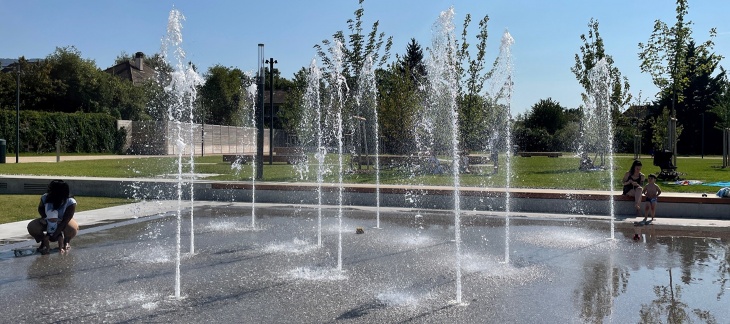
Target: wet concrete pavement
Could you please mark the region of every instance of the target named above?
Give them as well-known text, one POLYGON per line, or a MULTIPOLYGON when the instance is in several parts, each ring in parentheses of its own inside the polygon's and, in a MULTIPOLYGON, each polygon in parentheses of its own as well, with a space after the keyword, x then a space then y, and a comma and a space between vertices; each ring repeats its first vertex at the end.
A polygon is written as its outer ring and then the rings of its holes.
POLYGON ((405 209, 383 209, 380 229, 374 229, 374 208, 344 208, 342 223, 342 271, 337 271, 340 230, 336 206, 323 208, 322 246, 317 246, 317 208, 299 206, 261 205, 256 210, 255 228, 251 226, 251 206, 239 203, 218 203, 194 208, 195 254, 190 254, 189 210, 181 213, 181 299, 174 298, 177 213, 165 213, 147 218, 119 221, 105 228, 97 226, 76 238, 70 253, 16 258, 0 251, 4 278, 0 280, 0 311, 7 322, 201 322, 280 323, 373 322, 530 323, 638 322, 643 319, 686 321, 699 319, 697 313, 720 322, 729 317, 730 287, 728 231, 711 230, 717 226, 669 228, 657 225, 644 228, 639 240, 633 240, 634 227, 620 222, 613 241, 608 239, 610 226, 605 218, 528 215, 510 217, 509 262, 504 263, 506 241, 503 215, 467 212, 462 215, 460 254, 456 254, 453 214, 445 211, 416 211, 405 209), (461 264, 461 304, 457 304, 456 264, 461 264), (356 227, 363 227, 365 234, 355 234, 356 227))

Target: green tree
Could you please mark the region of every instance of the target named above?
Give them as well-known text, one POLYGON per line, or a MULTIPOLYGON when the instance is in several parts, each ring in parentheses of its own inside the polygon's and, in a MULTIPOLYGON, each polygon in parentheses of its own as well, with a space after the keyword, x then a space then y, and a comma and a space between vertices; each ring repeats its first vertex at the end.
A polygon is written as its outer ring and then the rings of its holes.
POLYGON ((526 114, 524 120, 525 127, 532 129, 544 129, 549 134, 554 134, 565 126, 566 123, 565 108, 551 98, 541 99, 538 103, 534 104, 526 114))
POLYGON ((215 65, 207 71, 204 84, 201 86, 199 94, 199 101, 204 110, 204 116, 205 123, 210 124, 237 126, 242 126, 241 114, 245 99, 242 93, 242 82, 246 77, 240 69, 234 68, 230 68, 219 65, 215 65))
MULTIPOLYGON (((676 110, 677 117, 686 128, 679 139, 683 144, 678 150, 680 154, 698 154, 703 152, 703 133, 705 138, 717 138, 722 134, 713 127, 718 121, 715 116, 709 113, 713 102, 721 95, 724 72, 714 73, 719 62, 714 59, 715 54, 708 53, 706 48, 696 48, 694 41, 690 41, 686 58, 687 74, 687 87, 683 89, 683 101, 676 110)), ((713 154, 721 154, 720 145, 708 146, 713 154)))
POLYGON ((109 107, 103 104, 110 101, 111 94, 105 86, 109 79, 101 77, 100 71, 96 66, 93 60, 86 60, 81 57, 81 53, 74 47, 67 47, 63 48, 57 48, 55 52, 46 58, 51 67, 49 74, 54 83, 55 99, 44 103, 45 107, 50 111, 63 112, 101 112, 110 113, 109 107))
MULTIPOLYGON (((392 37, 386 37, 384 32, 378 32, 379 21, 374 22, 370 31, 367 35, 363 34, 364 0, 358 0, 359 8, 354 12, 355 18, 347 21, 349 33, 346 37, 342 30, 333 33, 333 40, 326 39, 314 46, 322 63, 321 71, 324 80, 328 80, 332 88, 338 84, 338 80, 333 80, 331 73, 340 67, 336 66, 331 57, 335 48, 335 43, 340 43, 343 58, 341 69, 342 76, 345 78, 346 84, 341 85, 347 89, 338 89, 343 91, 348 90, 349 94, 345 94, 342 113, 345 133, 352 134, 353 138, 361 138, 359 122, 353 119, 354 116, 363 116, 367 113, 361 110, 360 106, 356 104, 354 99, 358 91, 358 77, 361 73, 366 59, 370 58, 375 68, 380 68, 388 61, 392 44, 392 37)), ((358 148, 350 147, 350 151, 363 151, 358 148)), ((354 142, 350 145, 360 145, 354 142)))
MULTIPOLYGON (((667 148, 665 140, 668 134, 668 124, 670 117, 670 113, 668 109, 664 107, 660 115, 653 117, 650 122, 650 126, 653 132, 651 141, 654 147, 661 150, 665 150, 669 148, 667 148)), ((683 126, 678 122, 676 127, 677 137, 681 136, 683 130, 683 126)))
MULTIPOLYGON (((115 118, 130 119, 141 119, 148 118, 145 111, 146 97, 144 90, 134 86, 131 82, 117 78, 98 69, 93 61, 83 59, 80 52, 73 47, 59 48, 45 59, 35 62, 29 62, 22 57, 19 61, 21 84, 20 95, 21 105, 24 110, 34 110, 56 112, 69 112, 106 113, 115 118)), ((0 80, 0 107, 14 107, 16 99, 16 85, 17 71, 9 74, 4 74, 0 80)))
POLYGON ((291 81, 284 79, 290 84, 288 87, 288 92, 285 103, 281 107, 277 115, 282 122, 283 129, 291 133, 295 133, 302 116, 302 109, 304 102, 304 94, 307 87, 308 69, 302 68, 296 73, 291 81))
POLYGON ((405 55, 397 60, 403 70, 402 72, 408 71, 411 75, 415 85, 423 82, 426 75, 426 69, 423 51, 419 43, 412 37, 410 41, 407 45, 405 55))
POLYGON ((610 77, 612 84, 612 90, 610 102, 615 116, 631 99, 631 95, 629 92, 630 86, 627 78, 622 76, 618 68, 613 66, 614 61, 611 55, 606 54, 603 40, 599 32, 599 22, 592 17, 588 25, 589 29, 588 34, 582 34, 580 38, 583 43, 580 47, 580 53, 575 55, 575 64, 571 69, 578 81, 584 89, 582 96, 585 101, 591 89, 589 77, 589 73, 601 59, 605 59, 608 65, 610 77))
POLYGON ((51 66, 46 60, 31 62, 20 56, 15 71, 8 73, 0 73, 0 107, 7 109, 15 109, 17 98, 17 83, 18 73, 20 73, 20 103, 23 110, 50 110, 46 107, 46 103, 53 100, 56 96, 54 89, 54 83, 49 74, 51 66))
POLYGON ((415 119, 421 102, 419 93, 411 70, 400 67, 398 63, 390 64, 388 69, 382 69, 376 70, 376 75, 379 95, 378 100, 379 126, 383 152, 393 154, 404 154, 411 153, 414 146, 414 139, 415 119))
MULTIPOLYGON (((346 40, 344 32, 340 30, 333 34, 333 39, 341 43, 344 57, 342 72, 348 80, 348 85, 351 89, 355 89, 356 83, 354 79, 360 73, 366 58, 370 56, 376 67, 381 67, 388 61, 392 44, 392 36, 385 39, 385 32, 378 33, 379 21, 375 21, 369 34, 364 36, 362 26, 363 22, 364 10, 363 6, 364 0, 358 0, 359 8, 354 12, 355 18, 347 21, 349 33, 346 40)), ((326 78, 335 67, 330 58, 332 41, 328 39, 322 41, 322 44, 329 49, 325 50, 319 43, 314 46, 323 64, 322 72, 326 78)))
POLYGON ((497 129, 502 129, 493 117, 499 115, 494 111, 499 109, 496 104, 499 94, 495 93, 489 94, 487 98, 482 95, 486 80, 493 75, 498 63, 496 58, 491 70, 485 72, 486 62, 486 43, 488 36, 488 24, 489 18, 486 14, 479 22, 478 26, 476 51, 473 55, 469 49, 470 45, 467 40, 469 26, 471 22, 471 15, 467 14, 464 20, 460 43, 456 55, 459 63, 456 67, 460 81, 459 94, 458 99, 460 142, 466 151, 485 150, 488 145, 490 134, 494 134, 497 129))
MULTIPOLYGON (((640 68, 642 72, 650 74, 655 85, 662 91, 669 91, 674 94, 675 103, 681 103, 684 99, 680 92, 688 85, 686 60, 689 45, 692 40, 692 21, 686 21, 685 17, 688 13, 688 0, 677 0, 676 5, 677 20, 671 28, 664 22, 656 19, 653 31, 647 43, 639 43, 639 58, 641 62, 640 68)), ((716 29, 712 28, 709 32, 710 39, 697 46, 703 51, 711 52, 714 45, 713 39, 716 35, 716 29)), ((717 63, 722 57, 713 55, 711 63, 717 63)))
MULTIPOLYGON (((623 109, 630 101, 632 96, 629 92, 630 86, 627 78, 622 76, 618 68, 614 66, 614 61, 611 55, 606 53, 603 39, 600 34, 599 29, 599 22, 592 17, 588 24, 589 29, 587 34, 581 34, 580 38, 583 43, 580 47, 580 53, 575 54, 575 63, 571 70, 585 91, 581 95, 585 103, 589 102, 593 86, 589 77, 591 71, 595 68, 599 61, 603 60, 607 63, 609 76, 610 88, 610 96, 608 104, 610 105, 612 127, 614 131, 614 143, 621 142, 618 138, 624 138, 623 134, 630 133, 630 125, 629 120, 625 119, 621 113, 623 109)), ((578 148, 582 148, 586 150, 590 149, 594 146, 586 129, 582 129, 579 136, 579 140, 583 142, 578 148)), ((590 127, 584 123, 580 123, 584 127, 590 127)))
POLYGON ((720 130, 727 128, 730 128, 730 81, 724 69, 721 68, 720 93, 713 101, 711 112, 717 119, 717 123, 713 126, 720 130))

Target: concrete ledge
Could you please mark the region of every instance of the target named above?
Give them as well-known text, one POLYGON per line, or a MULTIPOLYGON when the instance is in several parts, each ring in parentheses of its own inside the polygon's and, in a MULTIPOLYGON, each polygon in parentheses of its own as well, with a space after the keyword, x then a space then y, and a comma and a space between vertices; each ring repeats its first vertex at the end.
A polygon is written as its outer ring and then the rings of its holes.
MULTIPOLYGON (((612 201, 614 214, 620 217, 635 217, 634 200, 630 197, 604 191, 533 189, 512 189, 508 193, 505 189, 464 187, 459 189, 460 205, 463 210, 506 211, 505 198, 509 195, 511 200, 510 211, 519 212, 556 213, 586 215, 611 215, 612 201)), ((730 199, 720 198, 713 195, 706 197, 696 194, 663 193, 659 200, 657 217, 716 219, 730 220, 730 199)), ((379 190, 381 198, 380 205, 390 207, 416 207, 434 209, 453 209, 454 190, 450 187, 381 185, 379 190), (418 206, 405 200, 407 194, 418 195, 420 201, 418 206)), ((309 183, 259 183, 255 185, 257 201, 273 203, 279 202, 311 204, 316 204, 317 185, 309 183)), ((345 184, 342 189, 344 203, 348 205, 374 206, 377 188, 373 185, 345 184)), ((244 199, 251 199, 252 183, 211 183, 209 187, 213 190, 222 190, 244 199), (232 193, 240 190, 243 195, 239 196, 232 193)), ((339 187, 333 184, 322 184, 323 200, 328 204, 335 204, 339 187)))
MULTIPOLYGON (((458 195, 461 210, 478 211, 507 211, 506 196, 510 197, 509 211, 513 212, 554 213, 573 215, 612 215, 634 218, 636 214, 631 197, 623 196, 618 192, 581 190, 517 189, 489 188, 461 187, 458 195)), ((58 177, 0 176, 0 194, 41 194, 52 179, 61 178, 70 183, 73 194, 81 196, 97 196, 163 200, 177 199, 177 182, 169 179, 137 179, 58 177)), ((255 201, 264 203, 307 204, 315 205, 319 202, 318 189, 322 191, 322 204, 338 205, 340 188, 337 184, 325 183, 320 187, 315 183, 235 182, 194 180, 193 195, 196 200, 250 202, 254 199, 253 190, 255 185, 255 201)), ((349 206, 377 206, 376 193, 380 194, 380 206, 387 207, 438 209, 454 209, 454 187, 436 186, 411 186, 381 185, 379 189, 369 184, 345 184, 342 188, 342 203, 349 206)), ((710 193, 705 199, 698 194, 662 193, 657 210, 658 217, 730 220, 730 199, 717 197, 710 193)), ((190 189, 182 189, 182 199, 190 199, 190 189)), ((182 188, 189 188, 185 182, 182 188)))

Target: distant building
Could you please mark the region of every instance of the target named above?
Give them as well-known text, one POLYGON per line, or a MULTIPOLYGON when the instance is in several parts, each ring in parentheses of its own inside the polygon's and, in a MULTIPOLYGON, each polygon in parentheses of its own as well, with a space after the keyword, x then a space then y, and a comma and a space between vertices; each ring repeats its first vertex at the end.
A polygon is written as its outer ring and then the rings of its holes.
POLYGON ((648 105, 630 105, 622 114, 626 117, 630 118, 634 120, 644 120, 649 114, 648 105))
MULTIPOLYGON (((18 59, 0 58, 0 72, 6 73, 15 71, 18 63, 18 59)), ((27 59, 26 61, 29 63, 38 63, 42 61, 42 59, 38 59, 37 58, 33 59, 27 59)))
POLYGON ((156 79, 156 74, 154 69, 150 67, 146 67, 144 61, 144 54, 141 52, 137 52, 133 60, 122 62, 105 70, 104 71, 120 78, 131 81, 135 85, 140 85, 146 81, 156 79))

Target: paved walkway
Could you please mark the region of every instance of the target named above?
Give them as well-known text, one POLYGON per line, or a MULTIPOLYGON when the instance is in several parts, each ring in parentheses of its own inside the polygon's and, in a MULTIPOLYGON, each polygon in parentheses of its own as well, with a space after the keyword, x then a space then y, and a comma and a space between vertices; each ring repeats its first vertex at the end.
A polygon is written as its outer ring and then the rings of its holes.
MULTIPOLYGON (((62 155, 58 158, 62 161, 96 160, 121 159, 132 159, 156 157, 170 157, 168 156, 144 155, 62 155)), ((44 162, 57 162, 57 156, 19 156, 19 163, 44 162)), ((15 155, 8 155, 6 158, 6 164, 15 163, 16 159, 15 155)))

